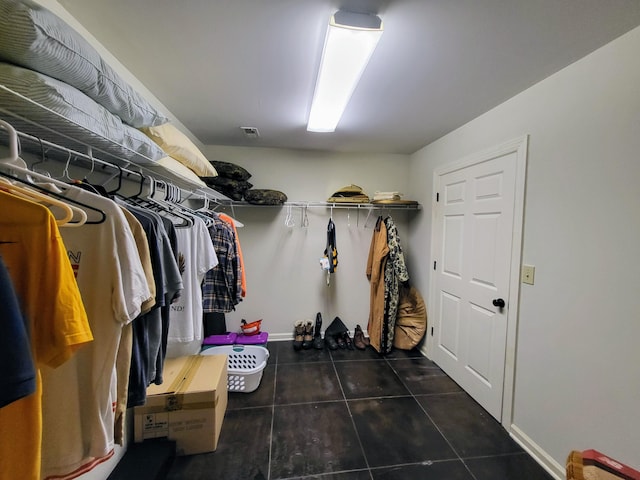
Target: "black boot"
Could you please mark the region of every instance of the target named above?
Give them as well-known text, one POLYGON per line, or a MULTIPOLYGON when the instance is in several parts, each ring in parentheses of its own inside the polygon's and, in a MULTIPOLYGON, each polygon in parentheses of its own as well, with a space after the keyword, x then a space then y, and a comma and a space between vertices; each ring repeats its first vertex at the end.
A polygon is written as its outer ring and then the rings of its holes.
POLYGON ((315 331, 313 339, 313 348, 320 350, 323 349, 323 341, 321 336, 322 318, 321 314, 319 311, 316 316, 315 327, 315 331))
POLYGON ((364 335, 363 331, 359 325, 357 325, 354 332, 353 343, 356 348, 360 350, 365 350, 367 345, 369 345, 369 341, 364 335))

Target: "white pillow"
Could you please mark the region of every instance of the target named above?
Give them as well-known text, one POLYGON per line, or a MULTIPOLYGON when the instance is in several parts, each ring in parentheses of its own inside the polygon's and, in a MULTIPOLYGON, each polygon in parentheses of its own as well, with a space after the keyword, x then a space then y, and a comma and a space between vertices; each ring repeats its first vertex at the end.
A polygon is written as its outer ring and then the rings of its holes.
POLYGON ((66 83, 76 88, 133 127, 155 126, 165 123, 169 120, 139 94, 106 63, 99 54, 81 35, 65 22, 47 9, 29 0, 0 0, 0 59, 41 73, 66 83))
POLYGON ((182 177, 186 178, 199 186, 206 187, 206 183, 201 180, 193 171, 178 161, 171 157, 166 156, 162 158, 156 162, 163 167, 177 174, 182 177))
POLYGON ((165 155, 161 148, 138 130, 123 123, 120 118, 114 115, 83 93, 67 84, 34 71, 13 65, 0 62, 0 84, 10 90, 0 89, 0 104, 5 110, 49 128, 55 133, 49 134, 47 129, 36 135, 58 144, 59 134, 106 151, 124 159, 129 159, 135 163, 148 164, 153 163, 165 155))
POLYGON ((216 170, 191 140, 183 133, 170 123, 158 126, 142 128, 141 131, 147 135, 163 149, 167 154, 187 167, 201 177, 210 177, 217 176, 216 170))

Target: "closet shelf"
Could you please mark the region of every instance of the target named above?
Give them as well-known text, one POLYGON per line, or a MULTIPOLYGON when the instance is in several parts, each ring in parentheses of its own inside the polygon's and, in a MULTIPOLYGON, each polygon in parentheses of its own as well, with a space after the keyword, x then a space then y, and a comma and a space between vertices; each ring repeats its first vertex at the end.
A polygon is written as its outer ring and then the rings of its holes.
MULTIPOLYGON (((23 118, 20 120, 16 115, 0 107, 0 117, 6 119, 15 129, 18 136, 22 140, 20 146, 23 151, 39 156, 45 151, 47 156, 59 160, 65 160, 69 155, 90 161, 94 160, 110 164, 137 173, 170 183, 181 189, 185 199, 194 198, 207 199, 216 203, 227 203, 231 201, 228 197, 208 187, 199 185, 184 177, 158 164, 151 164, 141 165, 133 163, 128 159, 115 156, 94 145, 70 138, 48 127, 43 127, 32 121, 23 118)), ((0 144, 5 144, 6 136, 0 132, 0 144)))
POLYGON ((23 95, 5 86, 0 84, 0 98, 2 102, 0 106, 0 115, 18 131, 30 134, 36 137, 75 151, 83 151, 90 147, 95 154, 100 156, 104 160, 122 166, 126 166, 132 162, 137 164, 152 163, 152 159, 124 145, 106 137, 23 95))
POLYGON ((288 201, 282 204, 276 205, 259 205, 250 203, 243 201, 231 201, 222 201, 218 202, 220 206, 241 207, 255 207, 259 208, 276 207, 320 208, 343 209, 380 210, 417 210, 421 209, 420 204, 416 203, 405 204, 399 203, 364 203, 360 202, 356 203, 334 202, 293 201, 288 201))

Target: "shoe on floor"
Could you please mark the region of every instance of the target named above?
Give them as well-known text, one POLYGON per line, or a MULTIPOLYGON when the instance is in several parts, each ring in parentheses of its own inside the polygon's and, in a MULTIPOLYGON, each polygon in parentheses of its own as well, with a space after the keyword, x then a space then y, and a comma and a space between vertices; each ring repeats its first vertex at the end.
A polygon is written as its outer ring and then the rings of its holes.
POLYGON ((322 317, 319 311, 316 316, 315 329, 313 339, 313 348, 319 350, 323 349, 323 345, 324 343, 322 339, 321 333, 322 321, 322 317))
POLYGON ((304 338, 305 329, 304 328, 304 322, 301 320, 299 320, 294 323, 294 334, 293 347, 296 352, 302 349, 303 342, 304 338))
POLYGON ((304 326, 304 333, 302 345, 302 349, 309 349, 312 347, 314 335, 314 324, 312 320, 309 319, 304 321, 303 328, 304 326))
POLYGON ((327 346, 330 350, 336 350, 339 348, 337 343, 335 339, 332 335, 327 334, 325 330, 325 334, 324 341, 327 346))
POLYGON ((350 336, 348 331, 343 333, 342 337, 345 344, 346 348, 350 350, 354 350, 354 345, 352 340, 350 336))
POLYGON ((357 325, 354 332, 353 343, 356 348, 360 350, 365 350, 370 341, 364 335, 363 331, 359 325, 357 325))

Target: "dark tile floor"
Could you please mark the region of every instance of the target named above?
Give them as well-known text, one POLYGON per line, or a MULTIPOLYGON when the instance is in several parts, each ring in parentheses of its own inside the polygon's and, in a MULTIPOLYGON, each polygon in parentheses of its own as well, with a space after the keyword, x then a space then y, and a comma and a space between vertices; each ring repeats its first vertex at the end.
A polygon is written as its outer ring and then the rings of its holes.
POLYGON ((373 350, 313 350, 294 352, 290 341, 269 343, 270 357, 259 388, 253 393, 230 393, 217 452, 176 458, 167 478, 171 480, 265 480, 288 479, 351 480, 413 479, 482 480, 548 480, 553 479, 512 440, 503 428, 433 363, 416 352, 396 351, 383 358, 373 350))

